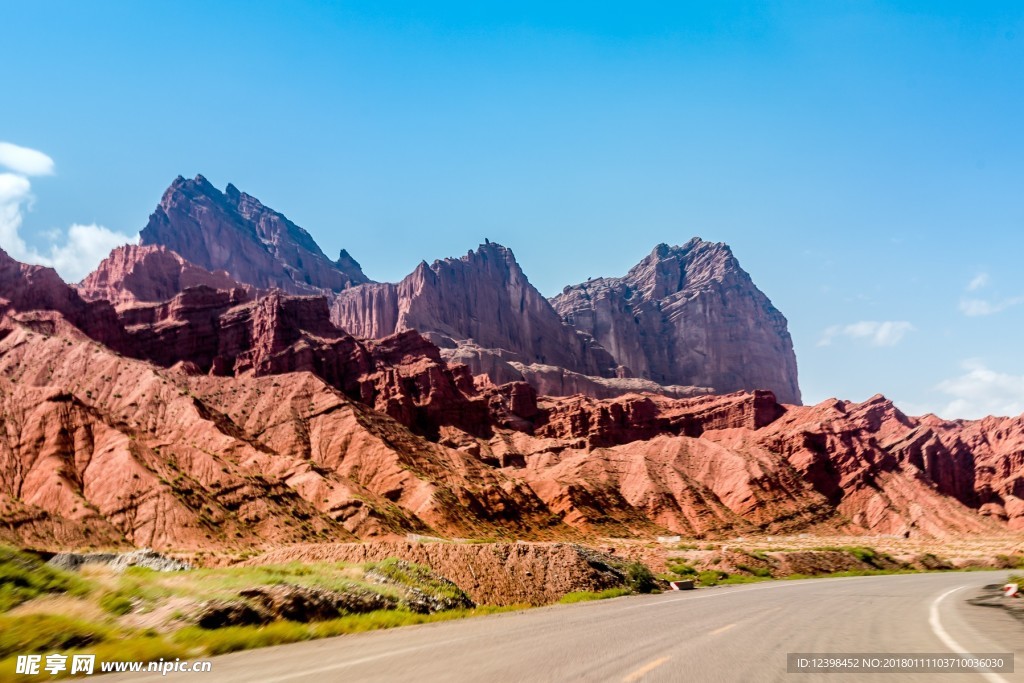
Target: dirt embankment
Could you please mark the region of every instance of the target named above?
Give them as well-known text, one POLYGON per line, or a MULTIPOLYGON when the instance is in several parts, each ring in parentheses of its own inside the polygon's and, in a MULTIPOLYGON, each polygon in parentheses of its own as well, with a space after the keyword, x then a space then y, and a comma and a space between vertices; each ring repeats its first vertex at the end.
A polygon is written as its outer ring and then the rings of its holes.
POLYGON ((623 585, 625 581, 621 559, 574 544, 556 543, 501 543, 469 544, 436 542, 387 541, 383 542, 340 544, 299 544, 278 549, 244 562, 244 566, 301 562, 372 562, 394 557, 424 565, 458 585, 478 604, 509 605, 525 603, 539 605, 555 602, 567 593, 577 591, 598 591, 623 585))

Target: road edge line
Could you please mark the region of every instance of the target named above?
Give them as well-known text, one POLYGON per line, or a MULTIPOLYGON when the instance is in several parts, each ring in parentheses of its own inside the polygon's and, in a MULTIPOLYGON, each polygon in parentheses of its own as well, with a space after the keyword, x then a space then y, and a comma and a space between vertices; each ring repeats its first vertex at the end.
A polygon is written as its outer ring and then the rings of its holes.
MULTIPOLYGON (((934 634, 948 647, 956 654, 971 654, 948 633, 942 625, 939 613, 939 604, 947 597, 953 593, 963 589, 968 586, 959 586, 939 595, 931 604, 929 612, 929 624, 934 634)), ((974 670, 991 683, 1008 683, 1006 679, 996 673, 979 669, 974 670)))

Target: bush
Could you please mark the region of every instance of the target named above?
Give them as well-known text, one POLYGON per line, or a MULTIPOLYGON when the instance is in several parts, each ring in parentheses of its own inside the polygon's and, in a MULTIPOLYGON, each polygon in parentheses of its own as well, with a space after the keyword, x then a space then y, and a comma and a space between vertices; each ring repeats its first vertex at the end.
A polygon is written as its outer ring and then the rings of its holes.
POLYGON ((639 593, 649 593, 657 588, 657 580, 653 574, 647 566, 639 562, 631 562, 623 567, 626 577, 627 584, 632 591, 639 593))
POLYGON ((83 595, 88 592, 89 584, 74 574, 56 569, 47 565, 35 556, 20 552, 8 547, 0 546, 0 612, 6 611, 26 601, 46 593, 67 592, 76 595, 83 595))
POLYGON ((996 568, 1003 569, 1015 569, 1024 568, 1024 556, 1020 555, 996 555, 994 564, 996 568))
POLYGON ((100 607, 105 611, 116 616, 121 616, 132 611, 134 604, 131 598, 119 592, 115 591, 106 593, 100 598, 99 603, 100 607))
POLYGON ((696 572, 695 568, 688 564, 681 563, 670 565, 668 568, 670 572, 677 575, 684 576, 695 574, 696 572))
POLYGON ((844 549, 860 561, 877 568, 882 568, 880 561, 886 557, 871 548, 865 547, 849 547, 844 549))

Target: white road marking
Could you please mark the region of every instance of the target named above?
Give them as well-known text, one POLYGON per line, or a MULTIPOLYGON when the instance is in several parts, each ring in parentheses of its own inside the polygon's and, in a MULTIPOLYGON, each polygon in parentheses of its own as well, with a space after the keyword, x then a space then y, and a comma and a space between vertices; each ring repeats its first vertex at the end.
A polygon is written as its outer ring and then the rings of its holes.
POLYGON ((634 671, 622 679, 623 683, 631 683, 638 680, 651 671, 665 664, 670 658, 666 656, 653 661, 634 671))
MULTIPOLYGON (((942 625, 939 613, 939 605, 948 596, 957 591, 961 590, 968 586, 961 586, 945 592, 933 601, 930 607, 929 623, 936 636, 949 648, 956 654, 970 654, 967 649, 958 643, 945 629, 942 625)), ((1008 683, 1006 679, 993 672, 987 671, 977 670, 978 673, 991 683, 1008 683)))
POLYGON ((276 677, 261 679, 265 683, 277 683, 307 677, 313 674, 323 673, 371 662, 396 655, 409 653, 435 647, 448 645, 467 640, 467 638, 458 638, 440 642, 433 642, 418 646, 388 651, 379 654, 341 662, 317 668, 307 669, 276 677))
POLYGON ((738 623, 733 623, 714 630, 709 633, 710 636, 718 635, 727 631, 735 627, 738 623))

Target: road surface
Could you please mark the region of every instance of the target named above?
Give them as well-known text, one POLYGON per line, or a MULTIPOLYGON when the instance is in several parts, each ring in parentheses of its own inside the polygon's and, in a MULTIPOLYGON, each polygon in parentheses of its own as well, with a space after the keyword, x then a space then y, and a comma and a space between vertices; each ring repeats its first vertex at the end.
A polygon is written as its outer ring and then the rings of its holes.
POLYGON ((284 683, 312 681, 412 681, 418 683, 461 681, 619 681, 626 683, 665 681, 840 681, 912 681, 950 683, 965 681, 1024 681, 1024 626, 1002 610, 968 605, 965 601, 980 586, 1005 580, 1006 572, 924 574, 769 582, 555 606, 456 621, 382 631, 242 652, 213 658, 211 674, 107 676, 102 681, 207 680, 222 683, 284 683), (1014 652, 1019 673, 867 674, 786 674, 787 652, 934 653, 955 652, 1014 652))

